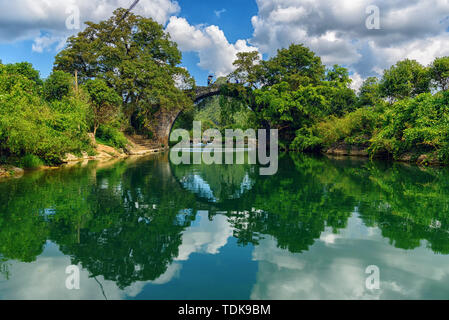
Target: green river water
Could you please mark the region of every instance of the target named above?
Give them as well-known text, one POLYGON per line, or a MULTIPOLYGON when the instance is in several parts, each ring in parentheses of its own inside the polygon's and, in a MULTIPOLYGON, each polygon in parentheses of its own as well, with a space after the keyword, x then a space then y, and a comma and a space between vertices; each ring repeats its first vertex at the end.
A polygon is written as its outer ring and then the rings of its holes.
POLYGON ((256 165, 171 165, 166 154, 108 164, 92 162, 54 171, 39 171, 28 173, 22 178, 0 182, 0 299, 449 299, 449 170, 445 168, 421 168, 399 164, 353 159, 334 159, 291 154, 280 157, 278 174, 271 176, 260 176, 256 165), (66 285, 66 267, 77 264, 80 271, 80 290, 67 290, 66 285), (367 289, 366 281, 370 274, 365 271, 371 265, 379 268, 380 289, 367 289))

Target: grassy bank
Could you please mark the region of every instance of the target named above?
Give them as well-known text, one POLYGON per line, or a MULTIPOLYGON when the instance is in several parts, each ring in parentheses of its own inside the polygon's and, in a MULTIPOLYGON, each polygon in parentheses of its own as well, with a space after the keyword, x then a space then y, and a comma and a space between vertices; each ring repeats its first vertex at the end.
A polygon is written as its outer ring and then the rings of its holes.
POLYGON ((391 104, 387 103, 379 103, 373 107, 364 107, 349 113, 342 117, 330 117, 319 122, 306 130, 299 131, 297 136, 292 144, 292 149, 304 151, 318 150, 330 153, 342 153, 346 148, 347 154, 365 152, 368 157, 385 157, 400 161, 415 162, 422 164, 449 164, 449 91, 442 91, 433 95, 429 93, 424 93, 412 98, 404 99, 391 104))
MULTIPOLYGON (((29 63, 19 63, 7 65, 0 64, 0 165, 8 165, 28 169, 58 165, 62 163, 67 154, 71 154, 81 157, 84 153, 94 157, 96 151, 90 134, 96 124, 95 107, 88 92, 82 88, 75 89, 73 76, 61 71, 56 71, 46 80, 41 79, 38 72, 29 63)), ((107 124, 97 124, 97 137, 101 143, 117 148, 125 148, 127 141, 120 129, 120 122, 115 118, 107 124)))

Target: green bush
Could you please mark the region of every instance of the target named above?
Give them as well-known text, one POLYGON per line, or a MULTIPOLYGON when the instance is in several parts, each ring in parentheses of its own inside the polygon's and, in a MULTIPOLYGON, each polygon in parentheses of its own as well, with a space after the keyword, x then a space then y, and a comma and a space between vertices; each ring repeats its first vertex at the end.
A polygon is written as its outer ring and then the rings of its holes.
POLYGON ((72 95, 50 103, 44 100, 34 80, 30 80, 27 76, 8 72, 8 68, 0 65, 0 154, 6 155, 11 158, 21 158, 32 154, 47 163, 59 163, 66 153, 79 153, 90 148, 90 141, 88 137, 88 105, 82 97, 78 98, 72 95))
POLYGON ((314 125, 310 128, 303 128, 297 131, 296 136, 290 148, 299 151, 315 150, 330 147, 335 144, 343 142, 350 145, 367 146, 374 130, 378 126, 379 113, 373 108, 360 108, 340 118, 332 116, 314 125))
POLYGON ((70 92, 73 86, 73 79, 71 75, 62 71, 54 71, 48 78, 44 83, 43 90, 43 94, 45 99, 49 101, 60 100, 69 95, 70 92))
POLYGON ((44 162, 38 157, 34 155, 28 154, 21 158, 19 162, 20 167, 30 169, 34 168, 38 168, 44 165, 44 162))
POLYGON ((296 136, 291 146, 292 149, 302 151, 326 148, 343 143, 349 145, 367 148, 371 156, 383 154, 391 155, 394 159, 398 159, 405 154, 410 154, 413 160, 423 154, 430 155, 445 163, 449 163, 449 92, 442 91, 433 95, 429 93, 420 94, 414 98, 408 98, 387 106, 381 102, 379 106, 361 108, 340 118, 332 116, 308 128, 303 128, 297 131, 296 136))
POLYGON ((128 143, 128 141, 122 132, 118 129, 110 125, 100 125, 97 132, 97 141, 100 143, 116 148, 125 148, 128 143))
POLYGON ((419 95, 415 98, 398 101, 385 111, 380 130, 374 134, 370 149, 373 154, 383 151, 392 154, 395 159, 405 153, 413 153, 418 154, 435 153, 441 161, 449 163, 449 92, 443 91, 434 95, 427 93, 419 95))

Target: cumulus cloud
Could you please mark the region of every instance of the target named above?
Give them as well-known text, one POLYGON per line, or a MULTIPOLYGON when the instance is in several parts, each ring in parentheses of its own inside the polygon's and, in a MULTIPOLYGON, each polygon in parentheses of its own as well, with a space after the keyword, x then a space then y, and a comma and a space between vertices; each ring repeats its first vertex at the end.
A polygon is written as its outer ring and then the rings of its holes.
POLYGON ((293 43, 302 43, 309 47, 322 57, 324 64, 331 65, 336 63, 350 67, 355 73, 357 82, 359 76, 363 78, 377 74, 397 61, 406 58, 415 59, 424 64, 431 62, 435 57, 449 54, 449 47, 444 45, 449 39, 448 29, 449 25, 449 1, 439 0, 414 1, 406 0, 391 1, 375 0, 338 0, 330 2, 326 0, 256 0, 259 8, 258 15, 252 18, 254 33, 250 43, 260 48, 263 53, 273 55, 278 48, 286 47, 293 43), (368 29, 365 24, 368 16, 366 9, 371 5, 377 6, 380 11, 380 30, 368 29))
MULTIPOLYGON (((184 18, 177 16, 181 9, 176 0, 141 0, 133 12, 154 19, 165 26, 182 51, 198 53, 200 62, 198 66, 218 76, 223 76, 233 71, 232 63, 235 59, 238 52, 255 50, 273 56, 279 48, 287 47, 292 43, 303 43, 318 54, 326 65, 340 64, 348 67, 353 75, 353 85, 356 89, 364 78, 374 75, 380 75, 382 71, 399 60, 406 58, 415 59, 424 64, 430 63, 435 57, 449 55, 449 4, 449 0, 398 0, 394 1, 376 0, 334 0, 255 0, 258 6, 258 14, 251 19, 254 30, 252 38, 239 40, 231 44, 218 26, 192 25, 184 18), (378 6, 380 14, 380 30, 368 29, 365 24, 368 17, 367 8, 372 5, 378 6)), ((69 9, 75 6, 79 9, 80 21, 99 21, 110 17, 116 7, 129 7, 133 0, 18 0, 0 2, 0 42, 34 39, 33 50, 37 52, 60 49, 64 45, 66 38, 80 30, 69 30, 66 26, 66 21, 72 13, 69 9)), ((218 18, 225 12, 224 9, 213 12, 218 18)))
POLYGON ((184 18, 172 16, 170 19, 166 29, 170 34, 173 40, 178 43, 180 50, 197 52, 200 60, 198 66, 213 73, 218 77, 227 75, 234 70, 233 63, 235 60, 238 52, 244 52, 257 51, 257 48, 248 44, 246 40, 238 40, 233 44, 228 41, 224 33, 219 27, 214 25, 208 26, 198 25, 200 26, 193 26, 184 18))
POLYGON ((194 225, 184 232, 182 240, 182 244, 179 248, 179 254, 175 261, 187 261, 192 253, 218 254, 220 249, 226 245, 230 236, 232 238, 233 230, 228 221, 226 216, 218 216, 214 217, 213 221, 208 220, 208 211, 199 211, 194 225))
POLYGON ((93 278, 88 270, 84 269, 80 266, 80 290, 68 290, 65 286, 65 282, 68 276, 65 272, 66 269, 71 263, 70 257, 64 255, 57 250, 56 245, 50 242, 42 254, 36 261, 29 263, 12 261, 8 263, 11 273, 9 280, 4 280, 0 277, 0 299, 16 299, 20 300, 41 299, 68 300, 104 300, 105 298, 113 300, 120 300, 135 297, 143 290, 146 285, 161 285, 169 282, 178 276, 182 266, 176 262, 167 267, 167 271, 154 281, 139 281, 135 282, 125 289, 120 289, 114 281, 104 279, 101 275, 93 278))
POLYGON ((436 297, 445 295, 444 289, 449 283, 449 273, 447 269, 448 257, 435 254, 424 246, 412 254, 408 251, 395 248, 385 241, 379 229, 367 228, 356 213, 348 220, 348 227, 336 235, 332 235, 330 228, 326 231, 310 250, 301 254, 295 254, 283 249, 279 248, 275 239, 268 237, 260 241, 253 251, 253 260, 259 262, 257 280, 252 289, 251 298, 255 300, 288 299, 342 300, 409 299, 422 299, 429 296, 429 291, 436 297), (365 272, 367 267, 374 264, 380 267, 380 290, 368 290, 365 285, 368 276, 365 272))
POLYGON ((356 72, 349 76, 352 81, 350 86, 353 90, 357 91, 360 89, 362 85, 364 80, 359 73, 356 72))
POLYGON ((34 39, 34 43, 32 45, 32 50, 36 52, 41 53, 55 46, 57 51, 61 50, 64 46, 66 42, 66 37, 62 36, 61 36, 42 35, 34 39))
MULTIPOLYGON (((18 0, 14 1, 4 1, 0 2, 0 42, 8 42, 24 40, 35 39, 33 50, 42 53, 45 49, 52 48, 56 45, 57 49, 61 47, 61 43, 64 43, 67 37, 79 31, 67 28, 67 19, 71 23, 73 23, 71 16, 79 11, 80 27, 83 27, 82 23, 86 21, 92 21, 97 22, 109 18, 117 7, 129 7, 133 1, 123 0, 71 0, 67 1, 53 0, 18 0)), ((179 12, 180 8, 176 1, 168 0, 142 0, 135 8, 133 12, 151 18, 160 23, 165 24, 170 16, 179 12)))

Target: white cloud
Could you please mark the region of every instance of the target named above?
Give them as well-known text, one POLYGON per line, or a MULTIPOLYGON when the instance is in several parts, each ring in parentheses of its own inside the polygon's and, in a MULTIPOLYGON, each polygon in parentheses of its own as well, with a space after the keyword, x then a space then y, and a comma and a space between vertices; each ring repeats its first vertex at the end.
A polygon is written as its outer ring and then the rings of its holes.
MULTIPOLYGON (((133 1, 123 0, 71 0, 67 1, 53 0, 17 0, 13 1, 0 1, 0 42, 8 42, 32 39, 36 39, 32 50, 42 52, 49 48, 53 48, 54 44, 57 44, 57 49, 61 47, 60 43, 65 41, 67 37, 79 31, 80 30, 69 30, 66 26, 66 20, 74 13, 66 11, 75 5, 79 10, 81 24, 86 21, 92 21, 97 22, 109 18, 117 7, 129 7, 133 1)), ((134 8, 133 12, 146 17, 150 17, 161 24, 165 24, 171 15, 176 14, 180 11, 180 7, 176 1, 168 0, 141 0, 139 4, 134 8)))
POLYGON ((167 267, 167 271, 154 281, 138 281, 133 283, 124 290, 120 289, 114 281, 105 279, 100 275, 95 278, 91 277, 90 272, 80 266, 80 290, 68 290, 65 286, 65 282, 68 276, 65 272, 66 269, 71 263, 70 257, 64 255, 58 251, 54 251, 56 245, 49 243, 41 256, 35 261, 31 263, 17 262, 10 262, 9 268, 11 272, 10 279, 6 280, 0 279, 0 299, 7 299, 28 300, 32 299, 69 300, 104 300, 105 296, 110 300, 120 300, 137 296, 144 288, 148 284, 160 285, 169 282, 174 278, 178 276, 182 266, 176 262, 167 267))
POLYGON ((348 227, 335 236, 330 236, 330 229, 321 235, 321 241, 317 241, 307 252, 297 254, 278 248, 276 239, 269 237, 263 239, 253 252, 253 260, 259 262, 257 280, 252 290, 251 299, 258 300, 286 299, 290 300, 299 299, 333 300, 396 299, 428 299, 430 290, 437 297, 445 294, 444 289, 449 283, 449 274, 447 267, 449 257, 435 254, 424 245, 410 254, 410 251, 395 248, 388 243, 381 234, 380 230, 367 227, 355 213, 348 221, 348 227), (374 264, 380 267, 380 290, 368 290, 365 285, 368 275, 364 272, 368 266, 374 264))
POLYGON ((32 50, 36 52, 41 53, 52 48, 55 44, 56 46, 56 51, 57 51, 61 50, 64 46, 66 42, 66 37, 62 36, 53 36, 43 35, 36 38, 35 39, 33 44, 32 45, 32 50))
POLYGON ((215 254, 219 253, 219 249, 223 247, 227 244, 228 238, 232 237, 233 233, 233 230, 228 221, 226 216, 215 216, 212 222, 208 220, 208 211, 198 211, 195 224, 185 231, 182 238, 182 244, 179 248, 179 256, 174 260, 181 261, 187 261, 192 253, 200 253, 215 254))
POLYGON ((226 9, 222 9, 220 10, 215 10, 214 13, 218 19, 219 18, 220 18, 222 14, 226 12, 226 9))
POLYGON ((330 2, 326 0, 256 0, 259 8, 258 15, 252 18, 254 33, 250 43, 260 48, 261 52, 271 55, 275 54, 277 49, 287 47, 292 43, 303 43, 317 53, 326 65, 339 64, 348 66, 355 74, 355 82, 370 75, 377 74, 400 59, 409 58, 415 59, 424 64, 429 64, 436 56, 449 55, 448 39, 449 16, 449 1, 445 0, 401 0, 393 1, 371 0, 337 0, 330 2), (380 30, 368 30, 365 23, 368 16, 365 9, 370 5, 376 5, 380 10, 380 30))
POLYGON ((362 85, 364 80, 360 75, 360 74, 356 72, 351 75, 350 76, 350 77, 352 81, 351 86, 350 86, 353 90, 358 91, 362 85))
POLYGON ((179 17, 171 17, 167 26, 166 31, 171 35, 172 39, 178 43, 179 48, 183 51, 200 51, 212 45, 211 39, 198 27, 191 26, 185 18, 177 18, 179 17))
POLYGON ((259 50, 257 48, 249 45, 246 40, 239 40, 233 44, 228 41, 224 33, 219 27, 214 25, 208 26, 191 26, 186 19, 178 17, 171 17, 166 29, 170 34, 173 40, 177 42, 181 51, 192 51, 198 53, 200 61, 198 65, 201 68, 209 71, 218 77, 227 75, 234 70, 233 63, 238 52, 247 52, 259 50))

